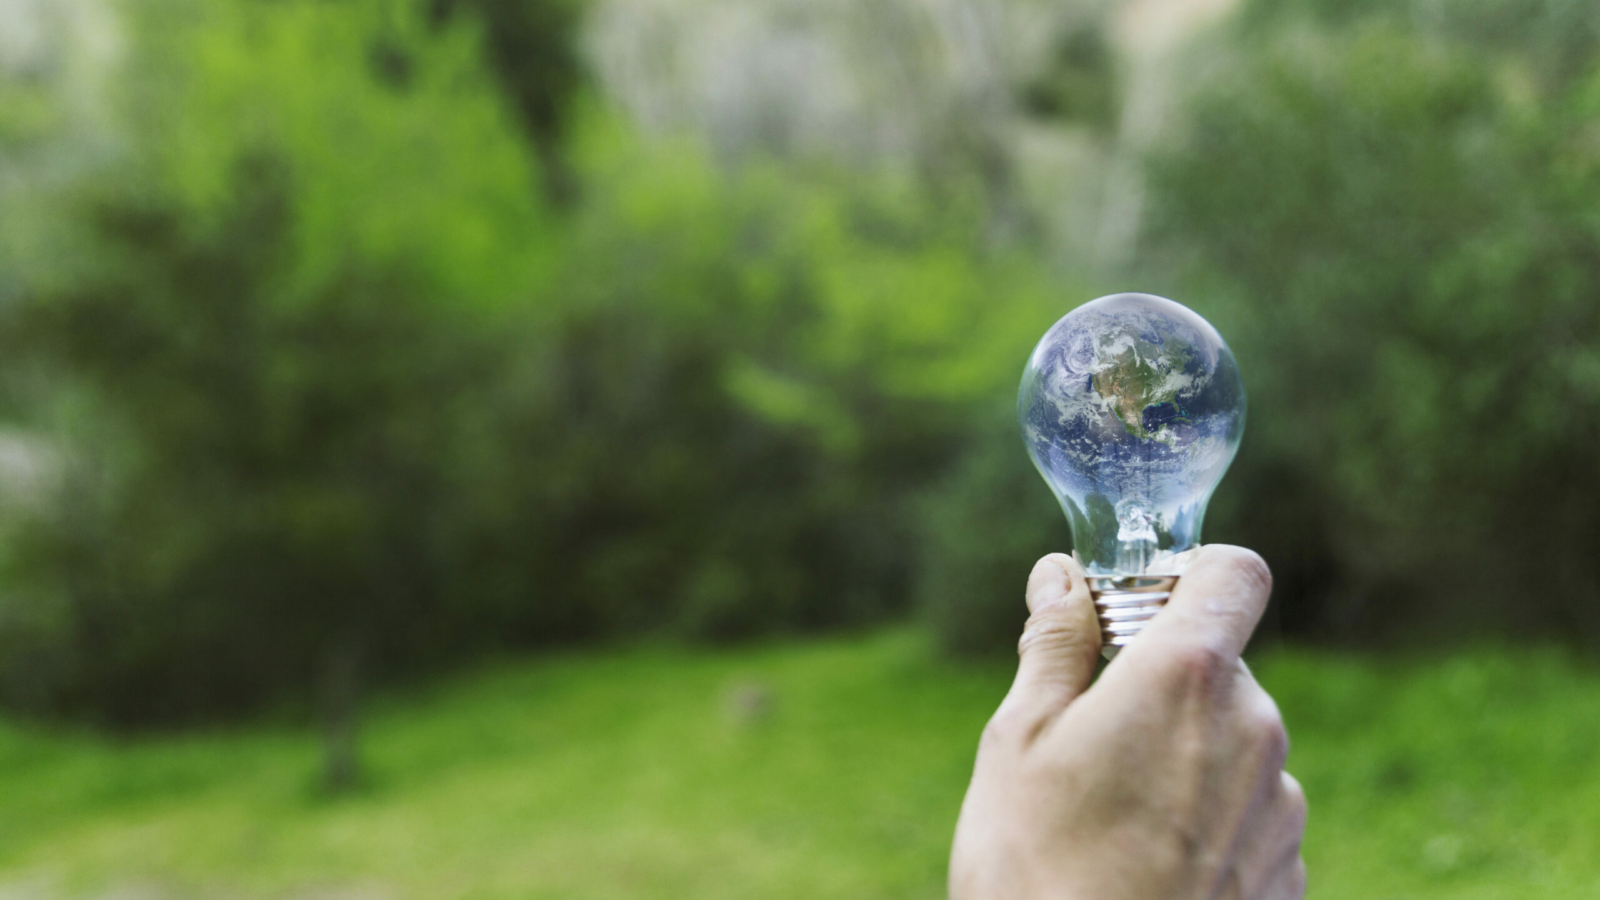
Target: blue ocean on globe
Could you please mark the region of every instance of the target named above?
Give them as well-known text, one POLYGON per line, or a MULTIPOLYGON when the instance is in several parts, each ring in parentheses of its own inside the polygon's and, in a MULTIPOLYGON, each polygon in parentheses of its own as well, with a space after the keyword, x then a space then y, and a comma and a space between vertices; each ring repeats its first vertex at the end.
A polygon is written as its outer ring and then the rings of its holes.
POLYGON ((1237 450, 1245 419, 1245 394, 1238 366, 1224 340, 1207 321, 1181 304, 1148 294, 1119 294, 1094 300, 1068 313, 1045 334, 1028 361, 1019 395, 1019 417, 1026 445, 1034 463, 1059 498, 1073 531, 1075 551, 1091 572, 1115 572, 1118 542, 1147 527, 1159 553, 1169 557, 1198 544, 1206 504, 1237 450))

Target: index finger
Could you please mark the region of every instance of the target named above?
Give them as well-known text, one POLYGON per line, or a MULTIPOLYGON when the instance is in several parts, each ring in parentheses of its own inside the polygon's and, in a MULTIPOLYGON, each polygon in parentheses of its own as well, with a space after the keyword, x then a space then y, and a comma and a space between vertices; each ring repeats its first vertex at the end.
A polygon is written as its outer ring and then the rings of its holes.
POLYGON ((1273 582, 1267 564, 1254 551, 1230 545, 1209 545, 1201 549, 1179 580, 1166 605, 1119 655, 1138 658, 1176 644, 1201 646, 1221 659, 1240 656, 1265 609, 1273 582))

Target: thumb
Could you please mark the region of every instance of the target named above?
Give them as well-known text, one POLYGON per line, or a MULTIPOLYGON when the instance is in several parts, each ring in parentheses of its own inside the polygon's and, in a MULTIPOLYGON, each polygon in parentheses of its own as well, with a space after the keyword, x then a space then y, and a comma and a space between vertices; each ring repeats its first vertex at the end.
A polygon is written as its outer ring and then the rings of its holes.
POLYGON ((1019 667, 1015 682, 1004 703, 1027 711, 1021 714, 1038 725, 1055 716, 1091 684, 1101 647, 1100 627, 1083 570, 1071 556, 1055 552, 1037 562, 1028 581, 1026 597, 1030 615, 1019 643, 1019 667))

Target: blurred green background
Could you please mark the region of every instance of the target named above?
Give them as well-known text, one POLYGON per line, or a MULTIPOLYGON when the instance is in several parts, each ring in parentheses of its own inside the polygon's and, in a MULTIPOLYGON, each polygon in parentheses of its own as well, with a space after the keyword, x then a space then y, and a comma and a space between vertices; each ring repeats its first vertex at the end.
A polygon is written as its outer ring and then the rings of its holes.
POLYGON ((1600 897, 1600 76, 1600 10, 1589 0, 862 0, 0 0, 0 898, 279 898, 936 897, 978 729, 1005 689, 1030 563, 1070 537, 1020 444, 1012 413, 1022 360, 1054 319, 1098 294, 1137 289, 1179 298, 1218 325, 1240 359, 1252 403, 1244 447, 1212 506, 1206 538, 1256 547, 1275 569, 1276 592, 1251 660, 1284 709, 1313 811, 1306 849, 1314 899, 1600 897))

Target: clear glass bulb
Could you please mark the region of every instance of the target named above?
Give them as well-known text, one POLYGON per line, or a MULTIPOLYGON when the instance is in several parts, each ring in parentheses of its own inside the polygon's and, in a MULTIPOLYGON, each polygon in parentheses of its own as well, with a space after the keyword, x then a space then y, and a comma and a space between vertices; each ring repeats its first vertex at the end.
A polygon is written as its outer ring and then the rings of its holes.
POLYGON ((1184 552, 1198 546, 1206 505, 1236 453, 1245 422, 1246 398, 1238 366, 1225 341, 1207 321, 1181 304, 1149 294, 1127 293, 1098 298, 1068 313, 1044 335, 1028 361, 1019 392, 1019 418, 1027 448, 1038 470, 1056 495, 1071 527, 1075 555, 1091 576, 1179 575, 1187 558, 1184 552))

